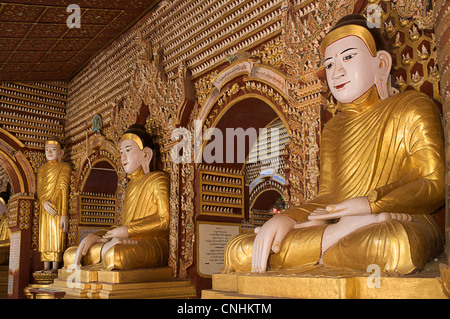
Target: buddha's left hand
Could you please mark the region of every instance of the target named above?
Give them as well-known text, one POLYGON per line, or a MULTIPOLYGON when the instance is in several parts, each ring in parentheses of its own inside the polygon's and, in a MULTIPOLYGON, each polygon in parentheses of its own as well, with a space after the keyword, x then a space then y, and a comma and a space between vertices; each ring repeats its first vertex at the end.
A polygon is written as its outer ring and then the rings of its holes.
POLYGON ((311 213, 308 218, 310 220, 325 220, 341 218, 347 216, 356 216, 367 215, 371 213, 370 203, 367 197, 356 197, 344 201, 338 204, 327 205, 325 209, 318 209, 311 213))

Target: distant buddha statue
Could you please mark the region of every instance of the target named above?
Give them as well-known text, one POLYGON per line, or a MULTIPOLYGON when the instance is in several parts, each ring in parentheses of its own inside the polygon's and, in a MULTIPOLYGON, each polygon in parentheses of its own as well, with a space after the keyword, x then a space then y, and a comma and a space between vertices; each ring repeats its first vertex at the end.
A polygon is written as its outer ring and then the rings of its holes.
POLYGON ((122 163, 125 171, 128 175, 129 181, 126 188, 123 213, 120 226, 115 226, 110 229, 87 235, 81 242, 79 246, 68 248, 64 254, 64 267, 69 269, 74 266, 86 266, 91 269, 106 270, 118 270, 166 266, 168 261, 169 207, 168 189, 169 185, 168 177, 162 172, 150 172, 149 165, 153 156, 153 146, 152 139, 143 126, 134 124, 121 136, 120 150, 122 163))
POLYGON ((8 226, 8 218, 7 214, 8 208, 8 202, 10 197, 9 193, 5 192, 0 192, 0 265, 8 264, 9 258, 10 238, 11 234, 10 230, 8 226))
POLYGON ((325 126, 322 134, 320 180, 318 197, 298 207, 291 208, 275 216, 252 234, 238 235, 229 241, 225 250, 225 263, 224 272, 264 272, 267 268, 275 270, 308 265, 322 264, 326 266, 366 271, 369 265, 377 264, 382 272, 390 274, 406 274, 421 270, 427 261, 437 256, 443 250, 443 238, 431 214, 444 204, 444 147, 440 115, 436 105, 425 94, 414 91, 408 91, 389 97, 387 83, 392 64, 391 56, 384 50, 382 38, 378 29, 368 28, 364 16, 351 15, 341 19, 333 29, 325 36, 321 44, 328 86, 338 102, 340 113, 332 118, 325 126))
POLYGON ((43 272, 57 272, 62 259, 65 248, 66 234, 69 226, 68 205, 71 170, 70 164, 62 161, 64 151, 60 142, 55 139, 50 139, 45 142, 45 154, 47 162, 39 167, 37 175, 37 197, 39 201, 39 250, 44 266, 43 272))

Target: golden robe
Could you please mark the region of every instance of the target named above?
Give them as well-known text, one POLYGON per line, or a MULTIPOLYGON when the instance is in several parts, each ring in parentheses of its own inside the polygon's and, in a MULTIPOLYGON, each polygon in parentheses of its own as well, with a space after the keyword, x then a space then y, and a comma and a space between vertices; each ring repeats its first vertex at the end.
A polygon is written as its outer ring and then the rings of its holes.
MULTIPOLYGON (((374 87, 354 103, 340 105, 341 113, 331 119, 324 127, 321 146, 321 169, 319 191, 317 198, 299 207, 289 209, 284 213, 300 222, 306 221, 309 214, 317 208, 339 203, 347 199, 362 196, 370 197, 372 213, 391 212, 413 214, 413 222, 392 220, 363 227, 344 237, 322 254, 321 249, 322 235, 327 225, 292 230, 286 235, 279 253, 271 255, 268 263, 271 269, 288 268, 308 264, 316 264, 321 257, 325 266, 342 267, 365 271, 370 264, 377 264, 383 272, 406 274, 422 269, 425 263, 440 253, 444 247, 442 235, 430 214, 444 204, 444 146, 440 115, 434 103, 426 95, 411 90, 383 100, 379 99, 374 87)), ((242 272, 250 270, 254 234, 236 236, 228 244, 225 251, 225 272, 242 272)))
POLYGON ((9 260, 9 256, 10 240, 11 233, 9 228, 8 225, 8 218, 7 214, 3 214, 5 215, 0 216, 0 265, 7 264, 9 260))
MULTIPOLYGON (((169 230, 169 184, 168 177, 162 172, 152 172, 145 175, 140 167, 135 173, 129 175, 130 179, 126 189, 122 219, 122 225, 127 225, 129 238, 137 240, 139 244, 117 244, 107 251, 103 260, 101 260, 101 251, 104 243, 97 243, 92 246, 82 260, 83 266, 99 264, 100 268, 108 270, 119 269, 129 269, 158 267, 167 265, 169 246, 168 242, 169 230)), ((70 247, 64 254, 64 268, 74 263, 75 254, 78 247, 70 247)), ((106 233, 106 230, 95 234, 100 236, 106 233)))
POLYGON ((38 170, 37 179, 37 197, 39 201, 40 208, 39 217, 39 248, 38 250, 41 254, 41 261, 48 262, 57 262, 61 261, 65 247, 65 234, 60 227, 61 216, 68 215, 68 203, 70 183, 71 168, 70 163, 54 161, 49 161, 41 166, 38 170), (45 210, 44 205, 45 201, 49 201, 52 207, 57 211, 57 215, 53 217, 45 210))

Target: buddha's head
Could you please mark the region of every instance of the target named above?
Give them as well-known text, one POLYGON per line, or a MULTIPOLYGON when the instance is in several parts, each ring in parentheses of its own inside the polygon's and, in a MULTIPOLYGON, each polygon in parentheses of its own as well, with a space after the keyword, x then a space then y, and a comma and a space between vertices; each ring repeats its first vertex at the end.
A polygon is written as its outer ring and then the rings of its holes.
POLYGON ((126 173, 131 174, 136 171, 140 167, 142 167, 145 174, 149 172, 150 170, 149 166, 153 156, 153 145, 152 138, 143 125, 133 124, 127 129, 121 137, 120 150, 122 164, 126 173))
POLYGON ((7 205, 10 197, 9 193, 5 192, 0 192, 0 216, 6 214, 7 210, 7 205))
POLYGON ((360 15, 349 15, 339 20, 336 25, 324 38, 321 43, 321 48, 324 59, 324 66, 328 85, 334 97, 341 103, 351 103, 360 97, 375 85, 380 98, 384 99, 388 97, 388 81, 392 63, 391 55, 385 49, 385 43, 378 28, 368 28, 366 18, 360 15))
POLYGON ((49 138, 45 143, 45 154, 47 161, 61 161, 64 154, 64 149, 63 151, 61 143, 58 139, 54 138, 49 138))

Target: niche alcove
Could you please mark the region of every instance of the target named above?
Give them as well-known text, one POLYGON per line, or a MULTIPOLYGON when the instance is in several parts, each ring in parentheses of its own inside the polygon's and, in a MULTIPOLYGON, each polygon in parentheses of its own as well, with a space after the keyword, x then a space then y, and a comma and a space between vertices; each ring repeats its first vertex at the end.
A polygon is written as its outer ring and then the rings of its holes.
POLYGON ((118 174, 112 163, 105 159, 100 159, 92 163, 84 183, 78 197, 79 217, 79 239, 84 238, 87 234, 115 224, 118 218, 117 213, 117 197, 116 197, 118 182, 118 174))
MULTIPOLYGON (((244 228, 253 228, 261 224, 253 225, 252 209, 271 211, 276 202, 282 198, 284 191, 284 148, 289 139, 285 123, 276 109, 266 101, 253 95, 232 101, 223 109, 214 126, 214 131, 204 134, 203 145, 203 155, 199 181, 200 185, 200 215, 211 215, 224 217, 235 222, 243 222, 244 228), (260 197, 259 203, 254 207, 254 201, 260 197), (277 192, 275 196, 271 191, 277 192)), ((266 219, 270 218, 269 214, 266 219)))

